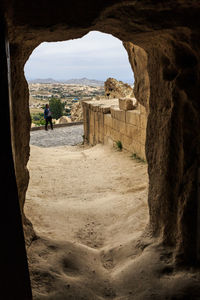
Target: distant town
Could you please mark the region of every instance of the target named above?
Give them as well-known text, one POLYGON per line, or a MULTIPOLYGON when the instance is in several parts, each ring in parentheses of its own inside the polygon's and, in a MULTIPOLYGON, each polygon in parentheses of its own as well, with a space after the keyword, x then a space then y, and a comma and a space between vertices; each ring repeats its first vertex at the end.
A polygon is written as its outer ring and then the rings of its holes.
MULTIPOLYGON (((32 122, 32 126, 33 125, 39 126, 44 124, 44 118, 43 113, 45 104, 56 100, 51 99, 58 99, 55 101, 59 102, 62 107, 62 116, 65 116, 65 121, 79 121, 83 119, 82 112, 82 107, 81 102, 84 100, 96 99, 105 97, 105 91, 104 82, 97 80, 84 78, 78 79, 63 80, 57 81, 51 78, 46 79, 36 79, 28 81, 29 89, 29 105, 32 122)), ((109 91, 107 95, 113 96, 114 98, 119 96, 124 97, 128 95, 133 93, 133 87, 121 81, 117 81, 116 79, 112 79, 108 82, 108 78, 105 83, 109 91)), ((55 119, 54 122, 57 122, 58 118, 55 119)))
POLYGON ((100 97, 104 96, 104 82, 84 78, 79 80, 75 79, 76 80, 70 80, 71 83, 56 82, 55 80, 51 79, 38 79, 28 82, 29 86, 29 103, 30 111, 33 122, 38 120, 38 118, 42 118, 43 109, 45 104, 52 98, 60 99, 63 104, 64 102, 64 107, 65 115, 71 117, 71 110, 73 105, 84 100, 88 100, 98 96, 100 97), (72 83, 75 81, 77 83, 72 83))

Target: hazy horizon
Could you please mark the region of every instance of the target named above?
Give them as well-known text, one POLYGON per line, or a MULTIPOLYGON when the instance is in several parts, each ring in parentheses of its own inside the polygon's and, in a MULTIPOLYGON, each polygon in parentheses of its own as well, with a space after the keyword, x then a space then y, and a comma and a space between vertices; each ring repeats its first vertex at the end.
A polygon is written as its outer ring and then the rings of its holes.
POLYGON ((45 42, 40 44, 32 53, 24 68, 25 75, 28 80, 41 79, 46 79, 51 78, 58 81, 73 79, 87 78, 87 79, 104 81, 109 77, 126 82, 134 82, 134 76, 129 62, 127 53, 120 40, 109 34, 105 34, 97 31, 93 31, 81 38, 62 42, 45 42))
MULTIPOLYGON (((92 78, 82 77, 78 78, 74 78, 64 79, 65 78, 57 79, 49 77, 47 78, 48 77, 40 78, 30 78, 26 77, 27 81, 43 80, 54 80, 54 81, 59 83, 60 81, 60 83, 72 80, 78 80, 85 79, 93 81, 93 80, 96 81, 105 82, 105 80, 98 79, 92 78)), ((119 79, 119 81, 123 81, 124 83, 133 84, 134 84, 134 80, 132 79, 126 79, 128 80, 124 79, 124 80, 119 79)))

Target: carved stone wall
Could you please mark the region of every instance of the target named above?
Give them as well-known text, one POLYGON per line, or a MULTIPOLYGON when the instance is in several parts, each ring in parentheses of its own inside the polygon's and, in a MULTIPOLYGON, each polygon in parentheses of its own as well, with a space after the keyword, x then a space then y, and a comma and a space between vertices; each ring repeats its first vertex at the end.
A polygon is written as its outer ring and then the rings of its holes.
POLYGON ((137 99, 141 104, 145 105, 142 94, 146 85, 150 86, 148 119, 147 126, 146 153, 148 163, 149 183, 149 194, 148 201, 149 205, 150 221, 148 233, 172 248, 177 262, 185 264, 195 262, 198 256, 199 230, 197 224, 199 224, 198 205, 199 200, 198 189, 199 158, 200 140, 199 134, 200 122, 200 107, 199 103, 200 87, 200 6, 199 1, 171 1, 155 3, 155 1, 111 1, 94 1, 88 0, 67 2, 63 0, 58 0, 55 7, 55 1, 27 1, 3 1, 0 5, 1 10, 6 17, 11 51, 13 111, 13 122, 15 162, 17 180, 21 206, 23 207, 28 180, 28 174, 26 166, 29 155, 29 140, 30 118, 28 108, 28 88, 24 77, 23 66, 34 48, 44 41, 58 41, 72 39, 80 37, 92 30, 98 30, 106 33, 110 33, 124 42, 130 42, 143 50, 134 48, 134 53, 129 48, 129 59, 134 70, 137 84, 134 92, 137 99), (142 68, 133 61, 134 55, 141 57, 145 52, 146 57, 145 61, 149 83, 141 84, 139 79, 142 68))

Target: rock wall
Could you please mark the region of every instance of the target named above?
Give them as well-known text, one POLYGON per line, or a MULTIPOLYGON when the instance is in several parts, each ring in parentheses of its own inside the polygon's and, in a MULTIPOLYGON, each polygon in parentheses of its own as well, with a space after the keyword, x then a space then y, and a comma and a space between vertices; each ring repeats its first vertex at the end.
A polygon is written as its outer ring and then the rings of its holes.
POLYGON ((200 140, 199 136, 200 120, 200 107, 199 103, 200 85, 200 8, 199 1, 170 1, 156 3, 152 0, 148 1, 99 1, 87 0, 83 2, 79 0, 68 2, 61 0, 56 1, 56 10, 54 1, 18 1, 14 0, 10 1, 2 0, 0 6, 1 11, 5 17, 8 29, 8 34, 11 50, 11 58, 13 121, 13 134, 16 174, 21 207, 23 207, 28 180, 28 174, 26 166, 29 155, 29 141, 30 119, 28 108, 28 90, 24 75, 23 66, 34 48, 44 41, 58 41, 78 38, 93 30, 98 30, 106 33, 110 33, 124 42, 129 42, 140 49, 134 48, 134 52, 129 49, 129 59, 134 70, 137 83, 134 92, 138 101, 145 106, 145 102, 142 93, 146 85, 142 78, 141 71, 145 63, 150 87, 146 145, 146 155, 148 163, 149 183, 149 194, 148 198, 150 218, 148 235, 157 239, 172 249, 175 261, 185 265, 194 263, 199 259, 200 239, 199 222, 200 216, 198 212, 199 202, 199 193, 198 188, 199 182, 200 140), (140 65, 133 59, 138 56, 140 65))
POLYGON ((9 300, 17 298, 31 300, 32 298, 28 268, 23 234, 21 214, 19 204, 19 200, 15 172, 13 156, 13 145, 11 129, 11 121, 10 117, 12 113, 10 106, 11 98, 12 97, 10 64, 9 43, 7 38, 5 24, 1 14, 0 23, 0 59, 1 72, 0 79, 1 101, 1 120, 2 124, 1 137, 2 141, 0 151, 1 179, 0 181, 1 191, 0 234, 2 242, 1 243, 1 263, 0 274, 1 280, 0 289, 1 299, 5 299, 9 300))
POLYGON ((149 111, 149 105, 150 89, 150 85, 148 72, 147 68, 148 64, 147 52, 146 54, 145 50, 140 47, 129 42, 124 42, 123 44, 128 53, 129 61, 133 70, 135 76, 134 89, 134 94, 141 104, 145 107, 147 112, 149 111))
POLYGON ((83 104, 84 126, 84 133, 85 139, 89 144, 94 145, 98 143, 106 144, 111 142, 114 146, 116 141, 121 141, 123 148, 138 156, 143 159, 146 159, 145 152, 146 128, 147 120, 147 116, 146 109, 142 105, 138 105, 137 109, 131 110, 124 110, 120 109, 118 103, 119 99, 109 99, 111 100, 89 101, 84 101, 83 104))

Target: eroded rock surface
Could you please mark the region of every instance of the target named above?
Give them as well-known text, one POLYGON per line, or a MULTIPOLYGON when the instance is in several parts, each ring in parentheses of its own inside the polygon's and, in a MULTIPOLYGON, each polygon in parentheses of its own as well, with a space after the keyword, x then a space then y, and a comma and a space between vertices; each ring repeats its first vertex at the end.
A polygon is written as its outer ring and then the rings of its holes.
POLYGON ((2 12, 5 16, 8 29, 11 56, 13 137, 15 167, 21 208, 23 208, 29 177, 26 166, 29 156, 29 132, 31 123, 28 104, 28 87, 24 77, 23 67, 34 48, 44 41, 58 41, 79 38, 93 29, 112 34, 124 42, 133 44, 128 51, 130 62, 135 73, 136 83, 134 92, 137 99, 141 104, 145 105, 145 99, 144 95, 150 86, 149 96, 147 132, 146 147, 146 155, 148 163, 149 183, 149 193, 148 200, 149 206, 150 222, 145 234, 149 236, 155 238, 172 250, 173 263, 188 265, 195 264, 199 258, 199 215, 198 211, 199 195, 198 189, 199 179, 200 143, 199 139, 200 117, 199 97, 200 93, 200 1, 170 1, 156 3, 152 0, 148 1, 93 1, 89 0, 68 2, 60 0, 56 3, 56 10, 54 1, 42 1, 36 0, 31 2, 23 0, 19 2, 15 0, 9 1, 3 0, 0 5, 2 12), (145 70, 145 77, 141 70, 145 70))
POLYGON ((123 42, 124 46, 128 52, 129 60, 133 70, 135 78, 134 85, 134 95, 145 108, 148 113, 149 107, 150 87, 149 76, 147 68, 148 59, 147 58, 147 54, 144 49, 133 44, 134 43, 127 42, 123 42))
POLYGON ((197 259, 197 206, 198 192, 197 192, 199 149, 198 133, 200 125, 199 93, 199 52, 200 5, 198 1, 189 2, 185 1, 181 2, 172 1, 156 4, 152 1, 138 2, 115 1, 107 2, 98 1, 94 3, 90 1, 84 2, 84 7, 79 0, 69 4, 59 0, 55 14, 55 3, 44 1, 42 9, 40 1, 35 1, 31 8, 28 2, 24 1, 19 2, 13 0, 11 6, 4 2, 10 43, 12 74, 13 117, 14 121, 13 132, 16 171, 21 207, 23 207, 28 180, 28 173, 26 167, 29 155, 29 139, 30 119, 28 107, 28 87, 24 77, 23 66, 34 48, 44 41, 55 41, 81 37, 91 30, 98 30, 112 34, 125 42, 130 42, 138 47, 133 56, 129 55, 130 61, 134 70, 138 89, 137 100, 142 103, 144 101, 139 92, 145 85, 141 82, 144 80, 140 70, 147 66, 150 90, 149 95, 149 112, 147 128, 146 153, 149 166, 149 176, 150 180, 149 189, 150 227, 153 236, 160 236, 163 241, 176 249, 179 260, 191 262, 197 259), (146 54, 145 62, 143 59, 146 54))
POLYGON ((132 89, 131 86, 126 83, 124 83, 113 78, 109 78, 105 81, 104 86, 105 92, 105 96, 108 98, 113 98, 130 97, 134 97, 133 91, 133 87, 132 89))
POLYGON ((79 100, 79 102, 73 104, 71 110, 71 118, 72 122, 76 122, 83 121, 83 113, 82 104, 79 100))

